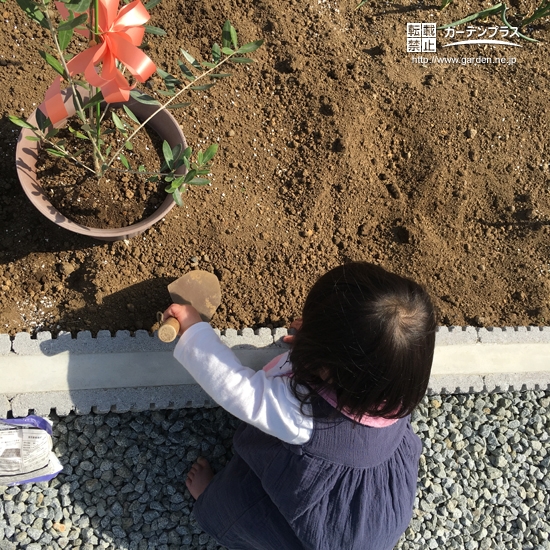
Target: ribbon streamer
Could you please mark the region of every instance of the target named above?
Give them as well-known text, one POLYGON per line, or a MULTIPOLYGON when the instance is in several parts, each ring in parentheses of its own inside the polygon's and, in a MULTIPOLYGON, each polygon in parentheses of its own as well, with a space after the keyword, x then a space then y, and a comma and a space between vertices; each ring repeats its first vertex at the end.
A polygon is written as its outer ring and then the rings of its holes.
MULTIPOLYGON (((136 0, 118 10, 119 0, 99 0, 98 21, 99 34, 95 36, 97 43, 77 55, 67 63, 67 68, 71 76, 82 73, 89 84, 100 89, 107 103, 125 102, 129 99, 131 89, 135 86, 130 86, 122 73, 117 67, 117 61, 123 64, 138 82, 144 82, 156 71, 156 64, 138 47, 142 42, 145 31, 144 25, 151 17, 140 0, 136 0), (97 67, 101 64, 101 74, 97 67)), ((45 99, 40 108, 54 124, 68 116, 60 91, 62 77, 58 77, 47 90, 45 99)), ((68 12, 63 3, 57 1, 56 5, 62 16, 67 16, 68 12)))

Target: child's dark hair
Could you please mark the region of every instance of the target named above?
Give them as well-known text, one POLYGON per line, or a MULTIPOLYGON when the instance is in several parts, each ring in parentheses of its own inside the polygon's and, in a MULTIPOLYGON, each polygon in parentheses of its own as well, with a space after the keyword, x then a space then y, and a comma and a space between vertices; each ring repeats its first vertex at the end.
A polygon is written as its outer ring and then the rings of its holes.
POLYGON ((411 280, 391 273, 380 267, 366 262, 353 262, 334 268, 319 279, 310 290, 303 309, 302 324, 295 337, 290 354, 293 371, 291 386, 293 392, 303 405, 310 402, 323 388, 334 391, 338 409, 358 417, 365 413, 375 417, 400 418, 410 414, 423 398, 428 386, 435 344, 436 319, 431 299, 423 287, 411 280))

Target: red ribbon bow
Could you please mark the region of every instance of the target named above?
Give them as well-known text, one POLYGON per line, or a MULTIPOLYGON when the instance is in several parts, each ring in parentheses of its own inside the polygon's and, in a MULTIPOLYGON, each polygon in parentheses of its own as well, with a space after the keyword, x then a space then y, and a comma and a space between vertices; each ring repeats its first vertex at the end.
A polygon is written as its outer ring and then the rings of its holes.
MULTIPOLYGON (((144 25, 151 17, 140 0, 136 0, 118 10, 118 0, 99 0, 98 21, 99 33, 97 37, 99 42, 77 55, 66 64, 70 75, 83 73, 88 83, 100 89, 107 104, 128 101, 132 88, 116 65, 117 60, 123 64, 138 82, 144 82, 155 72, 156 66, 146 54, 138 48, 142 41, 145 31, 144 25), (101 74, 95 68, 102 63, 101 74)), ((41 107, 53 124, 68 116, 60 92, 61 77, 57 77, 46 93, 45 100, 41 107)), ((62 2, 55 3, 61 14, 66 16, 68 12, 62 2)))

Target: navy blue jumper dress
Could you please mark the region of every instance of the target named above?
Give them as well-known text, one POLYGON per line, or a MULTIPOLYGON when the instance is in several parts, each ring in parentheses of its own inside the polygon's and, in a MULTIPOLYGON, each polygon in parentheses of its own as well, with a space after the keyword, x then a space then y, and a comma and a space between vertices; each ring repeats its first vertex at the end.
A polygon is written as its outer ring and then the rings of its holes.
POLYGON ((290 445, 243 422, 234 436, 234 456, 225 468, 217 474, 196 502, 194 512, 199 525, 221 544, 233 550, 392 550, 411 520, 416 491, 421 442, 411 429, 409 416, 383 428, 363 426, 336 411, 320 397, 313 405, 314 427, 311 439, 305 445, 290 445))

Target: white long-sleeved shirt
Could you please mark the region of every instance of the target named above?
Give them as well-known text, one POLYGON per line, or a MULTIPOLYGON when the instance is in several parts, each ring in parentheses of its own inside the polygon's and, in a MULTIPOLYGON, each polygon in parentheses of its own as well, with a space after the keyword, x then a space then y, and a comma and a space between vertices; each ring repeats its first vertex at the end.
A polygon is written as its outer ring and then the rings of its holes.
POLYGON ((187 370, 213 400, 236 417, 285 442, 298 445, 306 443, 311 437, 313 430, 313 419, 308 408, 304 408, 305 414, 301 414, 300 403, 290 389, 288 373, 292 371, 287 352, 276 358, 259 372, 243 365, 231 350, 219 338, 208 323, 202 322, 191 326, 180 339, 174 351, 174 356, 187 370))

